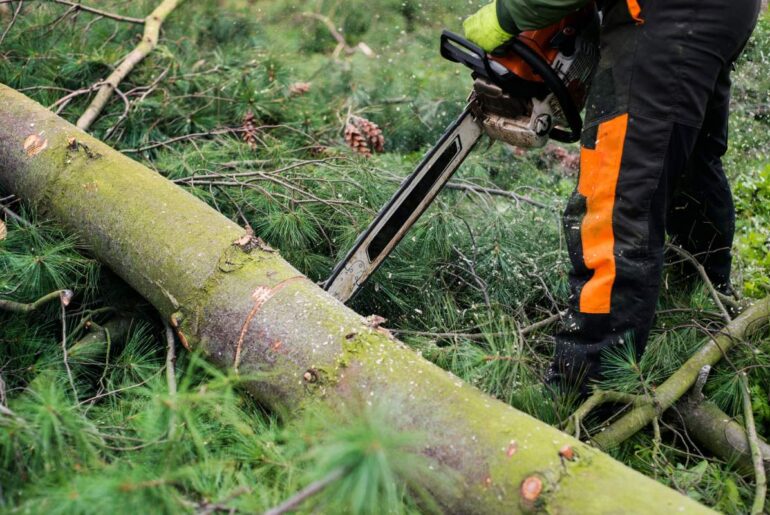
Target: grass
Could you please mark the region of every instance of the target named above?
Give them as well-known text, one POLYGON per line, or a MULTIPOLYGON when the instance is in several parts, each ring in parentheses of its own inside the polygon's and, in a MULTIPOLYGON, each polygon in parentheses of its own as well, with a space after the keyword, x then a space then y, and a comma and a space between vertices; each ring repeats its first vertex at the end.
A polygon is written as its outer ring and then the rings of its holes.
MULTIPOLYGON (((129 111, 116 96, 91 130, 94 134, 177 182, 243 226, 247 224, 313 280, 322 279, 451 119, 461 111, 471 82, 466 73, 437 56, 437 35, 443 26, 459 30, 461 19, 481 2, 388 0, 373 5, 363 1, 205 1, 186 2, 168 19, 159 48, 120 85, 129 102, 129 111), (365 160, 345 147, 342 130, 351 113, 378 123, 387 138, 385 152, 365 160), (375 51, 374 59, 359 51, 331 58, 336 43, 324 25, 302 13, 322 13, 340 27, 351 46, 364 42, 375 51), (264 129, 255 132, 255 147, 225 128, 240 128, 248 111, 264 129), (244 174, 234 186, 219 186, 190 176, 244 174), (156 144, 194 132, 205 135, 169 144, 156 144), (296 82, 311 83, 307 94, 292 94, 296 82)), ((56 288, 72 288, 77 294, 65 317, 70 350, 87 334, 82 321, 105 325, 119 313, 130 312, 134 321, 126 334, 71 353, 77 400, 70 387, 61 352, 61 309, 54 305, 29 315, 0 313, 0 370, 12 416, 0 418, 0 507, 9 511, 85 513, 155 511, 172 513, 208 510, 221 506, 254 513, 274 506, 308 484, 342 468, 346 475, 304 505, 308 509, 357 513, 430 511, 430 498, 415 488, 414 473, 425 469, 415 449, 423 436, 392 434, 382 407, 346 414, 344 424, 330 429, 321 412, 289 425, 238 392, 240 379, 212 368, 197 356, 181 352, 175 368, 178 387, 174 392, 164 374, 166 340, 151 310, 51 221, 25 211, 30 227, 9 222, 8 238, 0 243, 0 296, 28 302, 56 288)), ((497 144, 474 153, 457 176, 462 181, 516 191, 554 207, 542 209, 500 198, 454 191, 444 193, 352 305, 359 313, 384 315, 405 341, 431 360, 495 396, 550 423, 559 423, 575 408, 569 397, 553 400, 540 384, 551 350, 550 327, 521 336, 519 330, 565 307, 568 265, 558 216, 574 183, 574 174, 549 155, 512 153, 497 144)), ((27 3, 0 47, 0 80, 75 121, 89 101, 88 93, 56 106, 68 91, 85 88, 103 78, 136 41, 138 27, 80 13, 46 2, 27 3)), ((768 294, 770 181, 767 54, 770 49, 770 20, 764 17, 736 72, 731 124, 732 147, 726 159, 739 210, 736 278, 747 296, 768 294)), ((616 451, 618 459, 728 514, 745 511, 753 494, 751 482, 723 463, 684 446, 675 431, 665 429, 659 450, 645 431, 616 451)), ((662 294, 660 315, 647 352, 639 364, 625 352, 611 357, 613 371, 607 385, 632 393, 658 384, 698 346, 705 334, 692 320, 713 328, 718 322, 715 307, 703 288, 684 294, 674 284, 662 294)), ((749 369, 758 430, 770 435, 770 339, 762 334, 738 347, 707 383, 706 393, 733 416, 741 411, 734 369, 749 369)), ((98 7, 143 17, 156 2, 100 2, 98 7)))

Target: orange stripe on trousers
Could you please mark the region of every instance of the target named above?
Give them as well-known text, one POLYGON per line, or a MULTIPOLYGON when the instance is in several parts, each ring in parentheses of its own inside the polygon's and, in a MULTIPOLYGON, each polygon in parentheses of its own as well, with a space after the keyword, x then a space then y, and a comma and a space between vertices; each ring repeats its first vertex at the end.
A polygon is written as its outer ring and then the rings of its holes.
POLYGON ((633 20, 640 24, 645 23, 641 15, 641 8, 637 0, 627 0, 628 9, 633 20))
POLYGON ((587 210, 581 226, 581 233, 583 256, 586 267, 594 271, 593 276, 582 288, 579 308, 581 313, 604 314, 610 313, 612 289, 616 276, 614 249, 614 237, 612 223, 616 191, 628 121, 628 113, 599 124, 595 149, 581 148, 581 170, 578 185, 578 192, 586 198, 587 210))

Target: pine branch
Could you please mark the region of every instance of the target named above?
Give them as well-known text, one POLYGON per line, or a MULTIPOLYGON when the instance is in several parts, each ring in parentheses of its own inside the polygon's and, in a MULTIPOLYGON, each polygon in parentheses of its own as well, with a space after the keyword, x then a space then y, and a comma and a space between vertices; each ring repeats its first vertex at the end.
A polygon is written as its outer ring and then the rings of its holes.
POLYGON ((83 130, 87 130, 101 113, 112 94, 127 75, 132 71, 134 67, 153 51, 157 45, 162 24, 166 18, 183 0, 163 0, 150 15, 146 18, 144 23, 145 27, 141 42, 125 57, 121 63, 104 82, 100 87, 95 97, 84 113, 77 121, 76 126, 83 130))
POLYGON ((714 365, 738 342, 759 326, 764 325, 770 315, 770 296, 755 303, 708 341, 698 351, 661 385, 655 391, 655 405, 647 405, 639 406, 592 438, 592 443, 603 450, 615 447, 652 422, 652 419, 657 417, 685 395, 696 382, 699 373, 705 365, 714 365))

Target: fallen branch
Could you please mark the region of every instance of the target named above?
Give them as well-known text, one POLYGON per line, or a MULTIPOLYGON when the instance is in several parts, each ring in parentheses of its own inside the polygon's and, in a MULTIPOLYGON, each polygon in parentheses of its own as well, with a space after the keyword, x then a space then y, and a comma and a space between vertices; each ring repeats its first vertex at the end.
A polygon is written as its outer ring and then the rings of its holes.
POLYGON ((66 309, 72 297, 72 291, 67 294, 62 294, 60 297, 61 321, 62 334, 61 341, 62 356, 63 362, 71 388, 73 392, 74 399, 78 401, 78 394, 73 377, 71 368, 69 362, 67 343, 66 309))
POLYGON ((752 515, 760 515, 764 512, 764 508, 767 489, 766 476, 762 455, 753 415, 753 411, 747 376, 745 372, 740 372, 739 375, 743 399, 743 410, 747 436, 751 452, 752 460, 754 466, 755 482, 755 497, 751 512, 752 515))
POLYGON ((87 130, 100 114, 113 92, 138 63, 142 61, 157 45, 161 27, 166 17, 184 0, 163 0, 158 6, 144 21, 145 27, 141 42, 129 53, 104 82, 100 87, 94 99, 77 122, 76 126, 83 130, 87 130))
POLYGON ((172 328, 168 323, 164 321, 165 336, 167 343, 167 348, 165 365, 166 371, 166 377, 168 392, 172 402, 171 411, 169 419, 168 439, 173 441, 176 431, 176 415, 175 411, 176 407, 177 383, 176 378, 176 364, 175 341, 174 332, 172 328))
POLYGON ((602 449, 612 448, 624 441, 646 426, 685 395, 695 382, 702 368, 706 365, 714 365, 739 341, 758 326, 766 323, 770 313, 770 296, 755 303, 708 341, 679 369, 654 391, 654 403, 637 407, 617 421, 592 438, 592 443, 602 449))
POLYGON ((55 300, 59 300, 62 305, 65 306, 69 303, 74 294, 71 290, 64 289, 52 292, 42 297, 31 303, 22 303, 9 300, 0 299, 0 310, 8 311, 18 313, 28 313, 36 311, 45 305, 55 300))
POLYGON ((609 403, 619 403, 636 406, 649 404, 652 401, 647 397, 615 391, 597 390, 570 416, 565 432, 572 434, 579 439, 581 434, 581 426, 583 419, 599 406, 609 403))
MULTIPOLYGON (((742 474, 754 474, 754 465, 748 439, 745 429, 717 406, 713 402, 688 395, 670 410, 669 420, 682 426, 693 440, 724 461, 729 463, 733 463, 742 474)), ((766 472, 770 473, 770 445, 758 439, 758 443, 763 459, 763 465, 766 472)))

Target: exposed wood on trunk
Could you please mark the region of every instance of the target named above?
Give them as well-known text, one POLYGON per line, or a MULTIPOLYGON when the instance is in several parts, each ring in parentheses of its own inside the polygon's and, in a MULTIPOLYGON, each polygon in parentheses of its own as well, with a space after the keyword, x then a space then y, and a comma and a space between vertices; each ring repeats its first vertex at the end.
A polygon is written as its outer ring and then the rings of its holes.
POLYGON ((325 293, 309 279, 296 279, 300 274, 276 253, 259 244, 246 231, 171 182, 93 138, 12 89, 0 85, 0 187, 19 196, 82 236, 96 256, 154 305, 188 343, 221 367, 233 367, 240 344, 239 367, 240 374, 265 373, 246 385, 250 393, 277 410, 288 413, 320 403, 333 407, 379 402, 392 406, 393 422, 397 429, 420 432, 429 438, 422 452, 441 470, 451 470, 463 480, 451 492, 437 484, 438 477, 420 478, 448 511, 464 513, 517 513, 535 508, 557 513, 708 513, 708 509, 565 434, 486 395, 429 362, 325 293), (23 143, 31 134, 40 139, 34 149, 45 148, 31 155, 23 143), (572 460, 562 458, 565 448, 570 448, 572 460))

